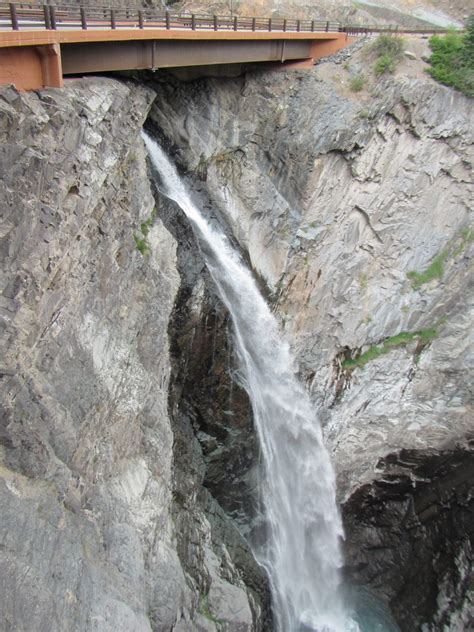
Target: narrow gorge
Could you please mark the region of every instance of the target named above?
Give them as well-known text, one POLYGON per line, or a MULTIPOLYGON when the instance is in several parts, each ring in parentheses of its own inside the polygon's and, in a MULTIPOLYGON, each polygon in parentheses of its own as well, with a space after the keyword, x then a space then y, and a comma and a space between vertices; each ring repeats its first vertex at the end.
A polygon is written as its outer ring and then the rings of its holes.
POLYGON ((305 71, 270 72, 261 68, 235 77, 185 78, 163 72, 68 80, 65 88, 22 93, 7 87, 0 88, 2 308, 0 463, 0 630, 7 632, 99 631, 108 632, 321 632, 330 629, 367 632, 462 632, 474 628, 473 521, 473 265, 474 247, 472 157, 474 118, 471 100, 433 81, 407 58, 395 77, 379 79, 360 94, 350 92, 347 81, 367 63, 362 45, 305 71), (353 622, 316 619, 339 590, 333 611, 342 617, 342 600, 353 622), (225 275, 217 270, 223 259, 201 233, 215 234, 231 263, 225 275), (150 160, 142 132, 152 152, 156 140, 179 170, 179 178, 164 158, 150 160), (187 205, 199 211, 198 237, 182 209, 187 205), (344 530, 344 564, 337 546, 341 519, 344 530), (274 465, 260 478, 267 450, 274 465), (334 470, 334 481, 322 443, 320 427, 334 470), (315 545, 314 533, 330 535, 315 545))

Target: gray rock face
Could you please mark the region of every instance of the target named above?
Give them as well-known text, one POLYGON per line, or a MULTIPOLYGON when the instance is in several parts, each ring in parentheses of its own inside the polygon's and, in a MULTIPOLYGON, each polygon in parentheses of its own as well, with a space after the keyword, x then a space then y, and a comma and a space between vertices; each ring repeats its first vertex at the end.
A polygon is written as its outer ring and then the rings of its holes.
MULTIPOLYGON (((2 630, 59 631, 257 632, 270 628, 267 585, 241 534, 255 527, 255 465, 258 454, 246 395, 232 384, 233 361, 226 314, 214 294, 192 235, 177 213, 151 186, 139 132, 155 95, 147 87, 105 79, 69 82, 66 89, 21 95, 10 89, 1 90, 0 118, 2 309, 0 461, 0 609, 2 630)), ((380 82, 360 100, 345 91, 330 61, 308 73, 257 73, 241 78, 178 83, 168 77, 151 82, 157 93, 149 123, 171 145, 209 211, 222 219, 262 280, 294 350, 322 421, 336 467, 347 532, 347 578, 367 586, 390 604, 403 630, 460 631, 472 627, 472 387, 473 345, 472 108, 467 100, 425 78, 380 82), (321 80, 334 71, 333 83, 321 80)))
MULTIPOLYGON (((472 572, 471 558, 463 538, 452 538, 440 512, 433 512, 434 529, 426 552, 420 555, 415 572, 409 555, 392 555, 403 535, 383 545, 388 562, 377 583, 367 577, 377 556, 369 541, 383 533, 383 520, 392 520, 402 528, 408 495, 399 488, 399 508, 376 513, 364 551, 352 515, 361 516, 362 490, 369 484, 375 502, 386 502, 375 482, 385 478, 380 459, 414 449, 421 464, 433 454, 450 454, 457 444, 465 456, 461 469, 465 473, 473 456, 467 441, 472 434, 473 303, 472 280, 473 234, 472 217, 472 105, 467 99, 425 78, 404 78, 378 83, 362 101, 344 93, 336 77, 333 84, 322 82, 320 68, 304 73, 257 73, 238 79, 201 80, 190 84, 161 83, 151 117, 175 150, 179 162, 204 182, 216 212, 222 215, 269 290, 318 408, 337 471, 341 500, 347 501, 346 517, 351 565, 369 565, 363 581, 392 603, 404 631, 423 623, 427 629, 462 629, 472 596, 469 580, 457 581, 456 574, 469 579, 472 572), (431 576, 430 597, 422 604, 416 591, 396 591, 394 575, 407 585, 414 572, 431 576), (430 575, 434 552, 439 545, 437 577, 430 575), (457 561, 456 572, 450 561, 453 555, 457 561)), ((473 502, 460 488, 459 505, 473 502)), ((416 477, 415 464, 404 475, 416 477)), ((455 476, 451 478, 454 490, 460 483, 455 476)), ((434 484, 434 472, 425 475, 434 484)))
MULTIPOLYGON (((1 194, 2 319, 0 458, 0 629, 7 631, 83 631, 258 630, 260 606, 233 563, 232 552, 251 560, 245 544, 220 508, 214 508, 202 489, 201 471, 194 476, 195 493, 187 497, 185 509, 177 503, 173 447, 176 440, 168 411, 171 370, 168 327, 179 285, 175 241, 156 214, 140 131, 154 95, 146 88, 107 79, 71 81, 64 90, 49 90, 21 95, 10 89, 1 90, 0 163, 4 179, 1 194), (188 517, 193 518, 186 531, 179 532, 188 517)), ((186 447, 202 462, 198 441, 193 436, 186 447)))

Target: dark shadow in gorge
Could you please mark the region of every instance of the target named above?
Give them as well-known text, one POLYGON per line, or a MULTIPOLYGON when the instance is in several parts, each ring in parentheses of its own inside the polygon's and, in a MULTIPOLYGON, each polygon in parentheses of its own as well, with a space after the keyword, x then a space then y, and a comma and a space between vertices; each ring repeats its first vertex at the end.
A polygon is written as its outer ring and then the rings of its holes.
POLYGON ((474 479, 474 440, 443 451, 402 450, 387 456, 379 461, 378 468, 381 474, 378 480, 357 490, 342 508, 346 532, 346 561, 349 580, 368 587, 388 604, 403 632, 412 632, 421 628, 424 622, 427 631, 473 629, 474 614, 468 593, 473 583, 474 500, 471 483, 474 479), (457 625, 449 616, 462 611, 470 619, 457 625), (440 603, 439 594, 445 597, 440 603))

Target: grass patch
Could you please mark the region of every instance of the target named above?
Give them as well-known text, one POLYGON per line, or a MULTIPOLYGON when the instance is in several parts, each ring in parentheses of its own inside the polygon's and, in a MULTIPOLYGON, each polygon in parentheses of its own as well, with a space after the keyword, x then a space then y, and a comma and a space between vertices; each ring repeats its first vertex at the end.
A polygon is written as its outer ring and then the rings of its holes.
POLYGON ((438 254, 434 259, 428 268, 422 272, 411 271, 407 273, 407 276, 411 281, 413 289, 418 289, 423 285, 435 279, 441 279, 444 272, 444 266, 449 254, 449 250, 445 250, 438 254))
POLYGON ((140 253, 144 256, 148 255, 150 251, 150 248, 146 238, 141 238, 139 235, 135 234, 133 235, 136 246, 140 253))
POLYGON ((359 277, 359 282, 361 289, 367 289, 368 285, 368 279, 367 274, 363 273, 361 273, 359 277))
POLYGON ((373 43, 370 48, 370 50, 376 53, 377 57, 374 67, 374 71, 377 76, 394 72, 403 55, 404 45, 403 39, 400 37, 388 34, 381 34, 373 43))
POLYGON ((465 247, 469 242, 470 243, 474 242, 474 228, 464 227, 464 228, 460 230, 460 235, 463 241, 465 247))
POLYGON ((432 66, 426 70, 434 79, 445 85, 453 87, 469 97, 474 98, 474 14, 471 15, 466 24, 466 34, 450 33, 445 36, 434 36, 428 41, 432 52, 429 62, 432 66))
POLYGON ((156 206, 152 212, 150 217, 145 221, 140 224, 140 234, 136 233, 133 236, 136 246, 140 253, 144 256, 148 255, 150 252, 150 245, 147 239, 149 233, 153 224, 154 219, 157 213, 156 206))
POLYGON ((365 86, 366 82, 366 80, 365 75, 361 74, 359 74, 351 79, 349 86, 350 86, 350 90, 353 92, 358 92, 362 91, 365 86))
POLYGON ((439 254, 435 257, 429 267, 425 270, 421 272, 413 271, 408 272, 407 277, 411 280, 412 288, 418 289, 423 285, 435 279, 441 279, 444 273, 444 268, 445 264, 449 258, 454 258, 461 254, 469 244, 474 242, 474 228, 470 227, 463 227, 458 233, 451 244, 439 254))
POLYGON ((343 368, 351 370, 358 368, 362 368, 369 362, 379 357, 387 354, 393 350, 404 346, 413 341, 417 341, 420 345, 425 346, 432 340, 437 337, 438 333, 435 328, 421 330, 416 332, 401 332, 394 336, 387 338, 379 345, 375 345, 371 347, 365 352, 356 358, 344 360, 342 364, 343 368))

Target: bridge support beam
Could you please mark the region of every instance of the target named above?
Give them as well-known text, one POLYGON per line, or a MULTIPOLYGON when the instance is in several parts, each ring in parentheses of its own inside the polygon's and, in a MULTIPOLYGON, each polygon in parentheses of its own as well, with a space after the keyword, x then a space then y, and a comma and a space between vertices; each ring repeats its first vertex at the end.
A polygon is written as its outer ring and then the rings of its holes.
POLYGON ((33 90, 48 87, 62 87, 63 85, 60 45, 55 43, 39 46, 10 47, 0 48, 0 84, 13 84, 19 90, 33 90))
POLYGON ((351 37, 344 33, 340 33, 336 39, 320 40, 314 40, 311 44, 311 56, 314 61, 316 61, 323 57, 325 57, 334 54, 343 48, 355 42, 357 38, 351 37))

